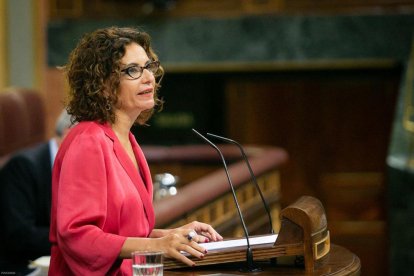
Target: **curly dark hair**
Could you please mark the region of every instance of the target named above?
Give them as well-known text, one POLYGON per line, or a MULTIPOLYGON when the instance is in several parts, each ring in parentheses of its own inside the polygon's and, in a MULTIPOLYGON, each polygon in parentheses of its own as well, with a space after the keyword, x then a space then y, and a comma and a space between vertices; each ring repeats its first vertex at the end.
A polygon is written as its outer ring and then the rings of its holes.
MULTIPOLYGON (((64 68, 66 70, 69 87, 69 93, 67 101, 67 111, 71 115, 73 120, 77 122, 95 120, 101 123, 109 122, 114 123, 116 119, 113 107, 117 103, 118 99, 117 90, 120 83, 121 69, 120 62, 125 53, 125 46, 135 42, 143 48, 151 60, 156 61, 159 59, 151 47, 151 39, 148 34, 135 28, 119 27, 110 27, 97 30, 93 32, 84 35, 70 55, 68 63, 64 68)), ((162 110, 163 101, 158 96, 157 92, 160 87, 160 83, 165 70, 160 66, 159 70, 155 73, 156 83, 154 96, 155 104, 154 108, 145 111, 140 114, 135 122, 137 124, 144 125, 150 118, 155 110, 162 110)))

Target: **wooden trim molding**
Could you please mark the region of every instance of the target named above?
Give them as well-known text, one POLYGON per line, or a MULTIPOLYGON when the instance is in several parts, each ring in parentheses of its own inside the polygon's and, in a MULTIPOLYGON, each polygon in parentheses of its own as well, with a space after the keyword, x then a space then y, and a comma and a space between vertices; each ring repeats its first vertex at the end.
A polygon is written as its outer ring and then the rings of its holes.
POLYGON ((43 73, 45 69, 45 48, 46 50, 45 33, 46 28, 45 21, 46 16, 45 13, 45 7, 46 5, 44 0, 40 0, 32 2, 32 19, 33 25, 32 29, 34 42, 33 43, 33 52, 34 56, 33 65, 33 73, 34 85, 42 94, 43 89, 42 85, 43 73))
POLYGON ((187 63, 166 63, 162 65, 168 73, 215 73, 219 72, 223 73, 228 72, 232 73, 237 72, 241 73, 246 72, 270 72, 312 70, 344 70, 367 69, 376 69, 393 68, 399 65, 398 61, 394 59, 367 58, 365 59, 317 59, 302 61, 280 61, 258 62, 209 62, 187 63))
MULTIPOLYGON (((0 41, 2 41, 2 43, 0 43, 0 88, 5 88, 8 84, 8 73, 7 66, 8 68, 7 47, 7 23, 6 0, 0 0, 0 41)), ((0 89, 0 94, 1 92, 4 89, 0 89)))

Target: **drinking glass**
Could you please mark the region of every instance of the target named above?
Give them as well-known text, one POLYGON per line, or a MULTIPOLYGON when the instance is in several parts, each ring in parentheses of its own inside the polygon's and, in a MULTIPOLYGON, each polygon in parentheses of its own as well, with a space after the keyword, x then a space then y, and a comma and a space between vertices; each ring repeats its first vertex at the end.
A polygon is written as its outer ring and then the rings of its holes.
POLYGON ((164 253, 160 252, 136 251, 132 253, 132 267, 134 276, 163 276, 163 254, 164 253))

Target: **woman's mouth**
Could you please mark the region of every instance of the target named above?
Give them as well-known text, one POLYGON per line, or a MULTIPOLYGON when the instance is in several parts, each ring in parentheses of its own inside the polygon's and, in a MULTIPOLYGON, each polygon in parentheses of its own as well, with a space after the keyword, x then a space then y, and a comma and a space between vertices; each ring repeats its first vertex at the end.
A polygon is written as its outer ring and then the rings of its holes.
POLYGON ((142 95, 149 94, 153 92, 153 89, 146 89, 146 90, 139 92, 138 95, 142 95))

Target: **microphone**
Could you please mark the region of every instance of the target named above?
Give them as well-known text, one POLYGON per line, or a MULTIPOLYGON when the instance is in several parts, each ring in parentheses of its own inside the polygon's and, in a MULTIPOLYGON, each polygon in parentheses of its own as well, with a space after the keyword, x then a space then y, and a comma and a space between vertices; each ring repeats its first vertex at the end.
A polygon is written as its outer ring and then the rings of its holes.
POLYGON ((246 257, 247 267, 240 270, 244 272, 258 272, 263 270, 255 265, 253 257, 253 252, 251 248, 250 243, 248 231, 244 221, 243 217, 237 198, 234 188, 234 186, 231 180, 225 159, 220 149, 213 143, 197 131, 194 129, 191 130, 216 150, 219 155, 220 155, 222 162, 231 190, 233 197, 239 216, 247 242, 246 257))
POLYGON ((251 179, 255 185, 258 192, 260 196, 267 214, 270 228, 269 231, 272 234, 274 234, 273 224, 271 215, 269 207, 267 203, 257 182, 257 180, 250 165, 250 163, 244 150, 240 143, 239 143, 234 140, 224 137, 209 133, 207 133, 207 135, 218 139, 235 145, 239 148, 247 166, 251 176, 251 179))

